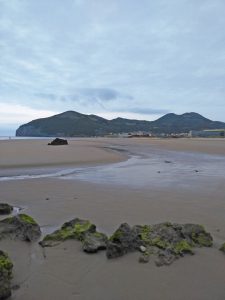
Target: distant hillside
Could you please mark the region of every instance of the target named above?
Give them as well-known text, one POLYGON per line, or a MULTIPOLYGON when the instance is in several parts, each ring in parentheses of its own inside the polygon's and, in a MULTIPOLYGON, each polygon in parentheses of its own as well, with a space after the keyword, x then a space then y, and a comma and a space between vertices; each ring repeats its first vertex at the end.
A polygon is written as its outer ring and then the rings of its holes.
POLYGON ((225 128, 225 123, 222 122, 212 121, 196 113, 187 113, 180 115, 172 114, 174 113, 167 114, 160 118, 154 121, 149 121, 133 120, 121 118, 117 118, 112 120, 108 120, 95 115, 86 115, 73 111, 72 110, 46 118, 37 119, 20 126, 16 131, 16 136, 36 136, 34 137, 51 136, 100 136, 111 133, 119 133, 126 132, 145 131, 155 133, 175 133, 188 132, 192 130, 212 129, 225 128))

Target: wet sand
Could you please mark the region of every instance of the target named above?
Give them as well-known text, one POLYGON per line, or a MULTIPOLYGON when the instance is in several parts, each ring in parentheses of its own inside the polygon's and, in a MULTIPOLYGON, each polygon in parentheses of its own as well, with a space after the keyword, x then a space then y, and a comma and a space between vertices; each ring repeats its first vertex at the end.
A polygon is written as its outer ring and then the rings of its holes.
MULTIPOLYGON (((123 222, 127 222, 132 225, 137 224, 151 224, 166 221, 182 223, 190 222, 203 224, 208 231, 214 236, 214 248, 206 249, 197 249, 195 256, 187 256, 176 261, 171 266, 157 268, 152 260, 149 264, 138 264, 138 253, 130 254, 115 260, 107 260, 104 252, 92 255, 87 255, 81 251, 81 243, 74 241, 69 241, 53 248, 46 248, 44 253, 37 243, 31 245, 26 243, 1 240, 1 249, 8 252, 14 263, 14 273, 13 284, 19 284, 21 288, 13 292, 12 299, 19 300, 60 299, 73 300, 99 300, 103 299, 116 300, 157 299, 176 300, 184 299, 203 300, 223 300, 225 296, 225 257, 218 249, 219 245, 225 241, 225 182, 221 172, 217 177, 191 173, 191 168, 187 176, 191 178, 196 175, 194 179, 195 185, 189 180, 186 185, 172 183, 161 188, 157 185, 144 186, 134 185, 130 186, 122 183, 111 181, 111 175, 106 173, 109 183, 94 182, 90 176, 84 180, 77 178, 63 180, 59 178, 41 178, 22 180, 0 181, 0 200, 23 208, 24 212, 34 217, 41 226, 43 234, 51 231, 58 227, 67 220, 77 217, 91 220, 101 230, 109 235, 123 222)), ((183 152, 188 142, 187 150, 193 152, 197 151, 214 154, 208 157, 215 157, 223 162, 224 148, 224 140, 217 144, 213 141, 193 141, 193 148, 190 141, 162 141, 130 140, 108 140, 101 139, 93 147, 118 147, 123 150, 130 150, 130 153, 141 153, 141 160, 136 162, 142 170, 141 162, 149 149, 178 150, 183 152)), ((100 151, 111 155, 110 151, 103 148, 100 151)), ((125 158, 112 152, 120 160, 125 158)), ((136 172, 138 177, 147 175, 136 172)), ((88 140, 86 143, 93 145, 93 141, 88 140)), ((174 167, 169 164, 165 164, 166 168, 174 167)), ((127 168, 123 165, 121 170, 127 168)), ((127 172, 132 172, 128 167, 127 172)), ((121 176, 126 176, 124 171, 121 176)))

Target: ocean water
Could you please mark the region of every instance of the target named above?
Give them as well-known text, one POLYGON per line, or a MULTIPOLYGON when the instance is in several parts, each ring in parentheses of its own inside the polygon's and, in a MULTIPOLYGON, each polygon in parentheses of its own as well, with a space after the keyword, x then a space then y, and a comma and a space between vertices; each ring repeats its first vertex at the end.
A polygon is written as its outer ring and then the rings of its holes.
MULTIPOLYGON (((44 139, 49 140, 57 138, 55 137, 25 137, 9 136, 0 136, 0 140, 42 140, 44 139)), ((71 139, 76 140, 81 139, 83 138, 70 137, 72 138, 68 137, 61 137, 59 138, 64 138, 68 140, 71 139)))
POLYGON ((51 139, 51 137, 24 137, 8 136, 0 136, 0 140, 12 140, 10 139, 15 140, 23 140, 36 139, 34 140, 41 139, 51 139))

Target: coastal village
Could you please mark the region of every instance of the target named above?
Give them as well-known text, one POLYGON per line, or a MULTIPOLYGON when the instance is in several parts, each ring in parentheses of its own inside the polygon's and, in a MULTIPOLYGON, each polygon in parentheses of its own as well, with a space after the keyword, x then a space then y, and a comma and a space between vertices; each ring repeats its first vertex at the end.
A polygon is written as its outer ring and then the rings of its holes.
POLYGON ((169 133, 171 134, 165 133, 156 133, 141 131, 126 133, 118 133, 120 134, 112 133, 111 133, 105 136, 107 137, 117 137, 132 138, 136 137, 145 138, 152 138, 156 137, 165 138, 193 138, 197 137, 206 138, 225 138, 225 129, 207 129, 203 130, 192 130, 187 133, 169 133))

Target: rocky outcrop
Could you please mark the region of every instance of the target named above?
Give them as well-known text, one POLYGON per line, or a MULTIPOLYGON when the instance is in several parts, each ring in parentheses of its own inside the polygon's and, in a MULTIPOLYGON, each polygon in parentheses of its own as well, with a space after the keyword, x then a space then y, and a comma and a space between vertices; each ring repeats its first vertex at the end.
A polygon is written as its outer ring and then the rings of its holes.
POLYGON ((39 243, 42 247, 51 247, 70 239, 78 240, 82 242, 83 250, 88 253, 94 253, 100 250, 106 250, 107 259, 116 258, 124 255, 130 252, 137 251, 141 252, 139 262, 143 263, 147 263, 153 255, 155 259, 156 266, 169 265, 175 260, 187 254, 194 255, 194 248, 199 247, 211 247, 214 242, 210 233, 206 232, 203 226, 196 224, 179 224, 167 222, 153 225, 135 225, 133 227, 126 223, 121 224, 119 228, 114 232, 112 236, 108 239, 106 235, 96 231, 96 226, 89 221, 76 218, 63 224, 62 227, 51 234, 46 235, 43 240, 39 243))
POLYGON ((13 206, 10 205, 6 203, 0 203, 0 215, 9 214, 13 211, 13 206))
POLYGON ((57 138, 52 141, 53 142, 48 143, 48 145, 54 145, 52 146, 63 145, 68 145, 68 141, 65 139, 64 139, 57 138))
POLYGON ((62 227, 51 234, 46 235, 43 240, 39 244, 43 247, 49 247, 54 246, 66 240, 71 239, 78 240, 83 243, 83 249, 85 252, 92 253, 96 252, 100 250, 106 249, 107 240, 107 236, 104 234, 96 231, 96 226, 87 220, 83 220, 78 218, 72 220, 63 224, 62 227))
POLYGON ((203 226, 196 224, 173 224, 168 222, 154 225, 137 225, 132 227, 126 223, 120 225, 120 226, 110 238, 107 247, 106 254, 108 258, 115 258, 123 255, 129 252, 138 251, 142 252, 139 262, 147 262, 152 254, 157 256, 156 265, 158 266, 171 264, 174 260, 186 254, 194 254, 193 249, 196 247, 208 247, 212 246, 212 242, 213 240, 210 234, 206 232, 203 226))
POLYGON ((19 239, 23 241, 29 241, 29 242, 37 240, 40 236, 41 235, 41 231, 39 226, 33 218, 25 214, 18 214, 17 216, 13 216, 0 221, 0 239, 6 238, 19 239))
POLYGON ((6 253, 0 250, 0 300, 6 299, 10 297, 11 295, 11 282, 13 265, 11 261, 6 253))

